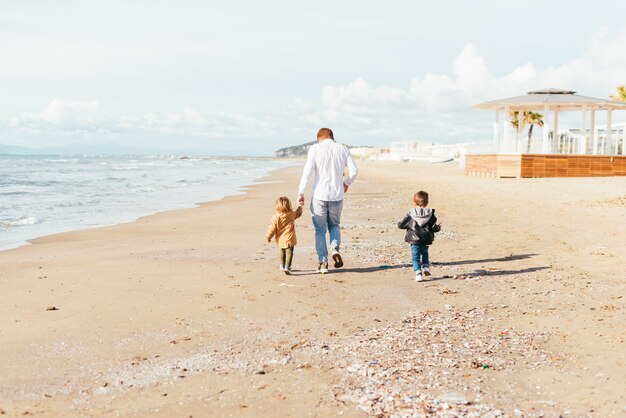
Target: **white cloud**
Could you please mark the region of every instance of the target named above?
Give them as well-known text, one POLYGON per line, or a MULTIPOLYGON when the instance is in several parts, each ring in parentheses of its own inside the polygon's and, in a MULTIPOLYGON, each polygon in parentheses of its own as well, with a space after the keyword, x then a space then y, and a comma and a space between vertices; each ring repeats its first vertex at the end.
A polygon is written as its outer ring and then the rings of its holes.
POLYGON ((289 110, 293 110, 301 112, 306 112, 311 111, 314 109, 314 105, 312 103, 301 98, 297 98, 293 100, 293 101, 288 107, 289 110))
POLYGON ((266 120, 247 115, 221 112, 203 112, 196 109, 186 108, 179 112, 174 112, 163 114, 150 113, 139 116, 125 116, 116 120, 113 130, 118 134, 127 134, 140 133, 144 136, 157 136, 163 139, 174 138, 183 142, 191 143, 199 139, 206 140, 219 140, 228 139, 235 142, 250 138, 260 138, 271 136, 270 126, 266 120))
POLYGON ((356 137, 379 137, 383 133, 385 140, 393 140, 393 136, 421 138, 438 142, 487 139, 491 133, 490 125, 492 116, 483 111, 473 110, 471 106, 483 101, 524 94, 529 91, 549 87, 578 90, 579 94, 601 97, 606 97, 614 92, 616 86, 626 82, 626 31, 612 37, 606 31, 594 37, 587 48, 580 56, 560 65, 539 70, 530 62, 521 64, 503 75, 497 76, 491 71, 485 59, 474 45, 466 45, 453 62, 449 74, 427 73, 411 80, 407 90, 383 86, 372 86, 366 81, 360 78, 344 86, 328 86, 323 88, 319 108, 301 116, 301 121, 319 125, 337 124, 356 137))
POLYGON ((142 115, 128 115, 106 116, 98 113, 99 107, 98 101, 80 102, 74 101, 54 100, 38 113, 25 113, 7 118, 4 123, 5 127, 17 130, 45 131, 49 133, 58 132, 64 132, 68 133, 79 130, 105 131, 130 134, 137 132, 167 133, 171 134, 215 136, 229 132, 238 133, 247 129, 258 130, 264 127, 264 122, 254 117, 242 114, 219 112, 204 112, 191 108, 185 108, 180 111, 161 114, 155 113, 146 113, 142 115))
POLYGON ((322 88, 322 105, 332 108, 338 108, 348 105, 355 105, 362 106, 368 103, 374 103, 377 105, 393 105, 403 103, 407 101, 408 97, 407 93, 401 89, 383 86, 379 87, 371 87, 367 81, 360 78, 344 87, 336 87, 330 86, 322 88))
POLYGON ((489 61, 475 45, 466 45, 451 63, 449 73, 428 72, 407 81, 405 88, 371 84, 361 77, 345 85, 331 85, 323 87, 317 100, 297 98, 279 109, 270 108, 258 113, 212 112, 190 107, 171 112, 134 114, 102 114, 98 101, 77 101, 55 100, 38 112, 15 115, 0 121, 0 140, 6 132, 70 136, 74 131, 95 138, 106 135, 131 139, 156 137, 163 141, 177 141, 201 145, 208 140, 227 141, 240 147, 245 154, 250 139, 254 139, 256 148, 268 152, 280 146, 303 142, 310 139, 319 127, 328 126, 334 129, 341 140, 354 144, 386 144, 392 140, 413 138, 437 142, 467 141, 487 139, 491 134, 491 116, 487 112, 471 109, 471 105, 487 100, 523 94, 530 90, 548 87, 574 89, 585 95, 606 97, 614 92, 615 86, 626 83, 626 31, 613 36, 608 32, 601 32, 591 39, 586 50, 568 62, 539 69, 527 57, 505 74, 497 75, 490 68, 489 61))
POLYGON ((7 125, 12 128, 23 128, 27 127, 38 128, 51 127, 48 125, 55 125, 63 129, 73 129, 79 126, 85 126, 93 123, 95 115, 99 108, 98 101, 81 102, 75 101, 67 102, 63 100, 57 99, 48 104, 45 108, 36 113, 26 113, 12 116, 7 119, 7 125))
POLYGON ((84 121, 88 122, 92 121, 92 114, 97 111, 99 106, 97 101, 83 102, 78 102, 74 101, 70 102, 66 102, 62 100, 54 100, 36 116, 40 119, 47 122, 58 124, 68 121, 84 121))
POLYGON ((441 74, 427 74, 423 77, 418 77, 412 80, 410 90, 416 101, 432 112, 454 111, 482 101, 506 96, 523 94, 530 90, 548 87, 553 87, 578 90, 581 94, 605 97, 612 93, 617 85, 622 84, 626 81, 626 57, 623 53, 626 48, 626 31, 611 39, 606 33, 594 38, 585 52, 580 56, 559 66, 551 66, 538 71, 532 63, 526 63, 512 69, 508 74, 498 77, 490 71, 483 58, 474 46, 468 44, 455 60, 452 67, 452 76, 441 74))

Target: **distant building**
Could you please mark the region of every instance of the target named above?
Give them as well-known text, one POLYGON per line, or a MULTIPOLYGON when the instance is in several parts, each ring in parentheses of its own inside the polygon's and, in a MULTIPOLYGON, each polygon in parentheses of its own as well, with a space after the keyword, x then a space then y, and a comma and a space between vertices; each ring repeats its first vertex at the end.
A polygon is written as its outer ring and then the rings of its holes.
POLYGON ((353 158, 362 160, 367 159, 377 159, 381 155, 389 152, 388 148, 366 147, 354 147, 349 149, 350 151, 353 157, 353 158))
POLYGON ((469 152, 479 152, 485 150, 489 150, 492 144, 488 142, 482 143, 437 144, 415 141, 396 141, 389 144, 389 153, 382 155, 378 158, 384 160, 407 161, 419 161, 438 162, 456 159, 462 164, 464 163, 464 156, 469 152))

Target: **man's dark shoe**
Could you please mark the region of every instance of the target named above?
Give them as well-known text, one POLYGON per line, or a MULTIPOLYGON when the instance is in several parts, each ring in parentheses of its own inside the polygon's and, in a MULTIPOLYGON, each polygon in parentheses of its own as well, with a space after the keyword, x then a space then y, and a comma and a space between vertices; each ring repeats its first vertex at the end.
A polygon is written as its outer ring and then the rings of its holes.
POLYGON ((341 255, 337 249, 333 249, 331 252, 331 256, 334 262, 334 267, 336 268, 340 268, 344 265, 341 255))

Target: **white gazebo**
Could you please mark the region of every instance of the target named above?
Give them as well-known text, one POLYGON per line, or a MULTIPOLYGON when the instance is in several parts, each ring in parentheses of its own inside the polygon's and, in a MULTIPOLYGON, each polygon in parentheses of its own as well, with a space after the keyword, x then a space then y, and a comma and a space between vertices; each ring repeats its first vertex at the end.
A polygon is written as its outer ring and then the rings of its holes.
POLYGON ((626 110, 626 102, 577 95, 575 91, 550 89, 529 92, 523 96, 514 97, 485 102, 474 106, 475 108, 495 110, 492 154, 468 154, 465 159, 466 174, 474 176, 503 177, 578 177, 601 176, 626 176, 626 129, 613 130, 613 111, 618 110, 626 110), (542 112, 543 134, 540 152, 531 153, 522 151, 521 124, 518 122, 515 138, 511 134, 512 126, 510 118, 512 111, 521 115, 525 112, 542 112), (574 136, 559 132, 559 113, 566 111, 580 111, 582 116, 580 133, 574 136), (596 115, 597 111, 606 111, 606 125, 601 136, 596 123, 596 115), (621 141, 621 155, 617 154, 621 141), (590 129, 587 128, 589 114, 590 129))
MULTIPOLYGON (((613 145, 612 113, 616 110, 626 110, 626 102, 622 102, 605 99, 577 95, 575 91, 552 89, 544 89, 527 93, 526 95, 484 102, 474 106, 475 108, 495 110, 494 133, 493 144, 495 153, 521 153, 521 127, 519 123, 515 138, 511 138, 511 124, 510 116, 511 112, 541 112, 543 116, 543 133, 541 153, 546 154, 553 153, 559 137, 558 133, 559 113, 565 111, 581 111, 581 135, 577 145, 575 154, 584 155, 588 154, 599 155, 616 155, 618 147, 613 145), (596 111, 606 111, 606 135, 599 142, 596 127, 596 111), (588 115, 590 115, 590 129, 587 128, 588 115), (592 133, 591 144, 587 132, 592 133), (502 115, 505 121, 501 124, 502 115)), ((615 138, 616 142, 622 141, 621 154, 626 156, 626 138, 615 138)), ((626 132, 621 135, 626 137, 626 132)))

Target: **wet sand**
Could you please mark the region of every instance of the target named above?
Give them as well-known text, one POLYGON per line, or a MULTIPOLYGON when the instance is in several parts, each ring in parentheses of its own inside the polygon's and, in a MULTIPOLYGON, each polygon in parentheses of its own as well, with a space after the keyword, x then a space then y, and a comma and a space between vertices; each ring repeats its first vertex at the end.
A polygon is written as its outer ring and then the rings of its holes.
POLYGON ((489 179, 465 177, 457 165, 359 162, 360 174, 344 201, 342 244, 346 267, 318 276, 308 209, 297 223, 298 239, 292 277, 277 271, 277 248, 263 240, 278 195, 296 196, 300 166, 277 171, 244 194, 184 210, 167 212, 122 225, 39 238, 33 245, 0 253, 0 412, 8 416, 361 416, 373 415, 512 416, 623 416, 626 412, 626 331, 625 326, 626 178, 542 179, 489 179), (431 249, 433 277, 421 283, 413 281, 409 248, 396 224, 410 207, 413 192, 426 189, 443 227, 431 249))

